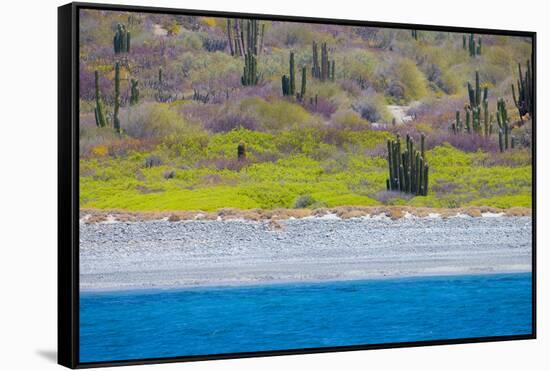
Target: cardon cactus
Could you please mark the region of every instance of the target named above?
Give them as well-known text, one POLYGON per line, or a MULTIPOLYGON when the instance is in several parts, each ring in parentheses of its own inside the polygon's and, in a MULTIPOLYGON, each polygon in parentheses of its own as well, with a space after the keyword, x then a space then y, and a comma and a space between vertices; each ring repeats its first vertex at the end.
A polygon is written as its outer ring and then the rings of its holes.
POLYGON ((387 140, 389 178, 386 180, 387 189, 393 191, 397 191, 425 197, 428 193, 428 179, 429 167, 425 157, 425 139, 423 134, 421 137, 421 150, 419 151, 414 148, 414 142, 408 134, 406 138, 405 148, 402 153, 401 148, 400 135, 397 135, 395 140, 387 140))
POLYGON ((130 84, 131 84, 130 99, 130 105, 134 105, 138 103, 139 101, 139 97, 138 80, 134 79, 131 79, 130 84))
POLYGON ((229 47, 230 53, 233 57, 234 55, 235 57, 236 49, 234 46, 234 41, 232 33, 232 29, 231 24, 232 20, 229 18, 228 17, 226 27, 227 25, 227 34, 229 47))
MULTIPOLYGON (((477 47, 474 35, 475 34, 470 34, 468 44, 468 48, 470 57, 476 57, 476 55, 481 55, 482 49, 482 41, 481 37, 478 37, 478 42, 477 47)), ((463 47, 465 50, 465 36, 463 39, 463 47)))
POLYGON ((335 61, 329 61, 327 45, 326 43, 321 43, 321 56, 319 64, 318 45, 316 42, 313 42, 312 47, 312 77, 316 78, 322 81, 330 80, 334 81, 335 69, 335 61))
POLYGON ((295 75, 294 56, 294 52, 290 52, 289 64, 289 68, 290 88, 290 95, 294 95, 295 93, 295 75))
POLYGON ((246 158, 246 147, 245 143, 242 142, 238 144, 237 149, 237 157, 239 161, 244 161, 246 158))
MULTIPOLYGON (((467 83, 468 97, 469 101, 465 106, 465 117, 464 130, 468 133, 475 133, 482 134, 487 137, 490 133, 492 124, 489 112, 488 99, 488 87, 481 88, 479 73, 480 72, 476 71, 475 78, 475 85, 473 85, 469 82, 467 83)), ((451 126, 453 133, 457 134, 462 132, 462 124, 460 120, 460 113, 457 112, 455 122, 451 126)))
POLYGON ((513 98, 515 105, 518 110, 520 117, 521 122, 523 125, 523 117, 528 114, 531 116, 533 115, 533 105, 532 92, 533 86, 531 70, 531 64, 529 60, 527 62, 527 69, 524 76, 522 73, 521 65, 522 64, 518 63, 518 67, 519 77, 517 81, 517 91, 518 95, 516 95, 516 91, 514 86, 512 83, 512 92, 513 98))
POLYGON ((500 98, 497 102, 497 123, 499 127, 499 144, 500 152, 503 152, 509 148, 509 140, 511 129, 509 123, 506 106, 506 104, 503 98, 500 98))
POLYGON ((482 38, 480 37, 478 37, 478 44, 476 49, 476 53, 477 55, 481 55, 482 49, 482 38))
POLYGON ((118 23, 113 40, 115 54, 124 53, 130 53, 130 43, 131 39, 130 32, 126 30, 125 25, 118 23))
POLYGON ((456 134, 462 132, 462 123, 460 117, 460 111, 458 110, 457 109, 455 117, 455 121, 452 125, 451 128, 453 133, 456 134))
POLYGON ((283 75, 281 79, 282 90, 283 96, 290 96, 290 81, 288 76, 287 75, 283 75))
POLYGON ((227 19, 226 30, 230 54, 233 56, 245 57, 245 54, 250 53, 256 55, 260 55, 263 49, 263 42, 265 34, 265 24, 261 24, 261 30, 259 20, 227 19))
POLYGON ((282 91, 284 96, 294 96, 295 94, 295 72, 294 53, 292 52, 290 53, 289 62, 289 76, 285 75, 282 76, 282 91))
MULTIPOLYGON (((251 86, 256 85, 260 82, 261 78, 257 71, 257 57, 262 47, 263 39, 260 41, 260 34, 258 26, 259 24, 257 20, 246 20, 246 24, 241 20, 236 24, 238 25, 236 30, 240 36, 239 44, 239 48, 244 51, 244 55, 245 65, 243 69, 243 75, 241 78, 241 82, 243 86, 251 86), (239 29, 244 28, 245 32, 239 29)), ((263 26, 261 37, 263 38, 263 26)))
POLYGON ((260 75, 257 72, 257 60, 255 55, 251 53, 247 53, 245 56, 245 65, 243 69, 243 75, 241 78, 241 82, 243 86, 250 86, 257 85, 260 79, 260 75))
POLYGON ((303 100, 306 94, 307 75, 307 71, 306 67, 303 67, 302 70, 301 87, 300 92, 298 96, 299 100, 303 100))
POLYGON ((119 116, 120 100, 120 66, 118 62, 115 65, 115 94, 114 105, 113 126, 116 132, 121 133, 119 116))
POLYGON ((97 70, 96 70, 94 74, 95 74, 95 94, 96 106, 94 110, 95 116, 96 125, 99 127, 104 127, 106 126, 106 122, 105 117, 103 111, 103 107, 100 94, 99 87, 99 74, 97 70))

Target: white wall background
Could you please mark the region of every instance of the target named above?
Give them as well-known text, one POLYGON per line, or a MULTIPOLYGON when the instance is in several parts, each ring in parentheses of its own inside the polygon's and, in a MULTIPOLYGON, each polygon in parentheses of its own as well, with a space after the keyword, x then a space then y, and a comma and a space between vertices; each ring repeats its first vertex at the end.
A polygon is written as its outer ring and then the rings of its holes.
MULTIPOLYGON (((40 370, 61 369, 55 364, 56 338, 56 110, 57 6, 64 3, 58 0, 3 2, 0 17, 0 241, 0 370, 40 370)), ((231 368, 245 371, 270 370, 366 370, 503 370, 541 370, 550 348, 549 290, 550 284, 548 253, 550 238, 547 226, 548 199, 543 192, 548 187, 550 150, 544 143, 550 139, 550 129, 545 121, 548 113, 545 87, 549 85, 550 26, 544 2, 532 0, 490 2, 475 0, 437 1, 413 0, 369 1, 339 0, 335 1, 287 0, 264 1, 224 0, 111 0, 126 4, 163 6, 167 7, 323 17, 380 21, 529 30, 538 32, 538 187, 539 191, 538 214, 539 340, 339 353, 132 367, 127 369, 219 371, 231 368)))

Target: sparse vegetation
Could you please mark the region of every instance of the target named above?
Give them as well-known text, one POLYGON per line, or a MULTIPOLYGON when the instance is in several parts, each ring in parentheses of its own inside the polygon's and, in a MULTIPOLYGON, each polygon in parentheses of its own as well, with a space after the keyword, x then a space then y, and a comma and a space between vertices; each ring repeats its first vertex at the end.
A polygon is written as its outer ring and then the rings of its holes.
POLYGON ((507 208, 531 206, 532 83, 530 61, 524 69, 517 64, 530 58, 531 46, 528 39, 488 35, 467 35, 417 30, 400 30, 245 20, 132 13, 132 23, 123 12, 110 13, 84 9, 81 16, 80 111, 80 203, 83 208, 132 210, 136 211, 250 209, 306 209, 387 205, 457 209, 471 206, 507 208), (399 182, 401 168, 390 170, 389 157, 397 134, 405 141, 398 157, 407 159, 403 171, 403 182, 399 182), (416 168, 416 150, 407 151, 413 139, 420 144, 418 157, 428 163, 416 168), (404 117, 396 117, 392 106, 396 106, 404 117), (519 74, 518 80, 510 87, 510 77, 519 74))

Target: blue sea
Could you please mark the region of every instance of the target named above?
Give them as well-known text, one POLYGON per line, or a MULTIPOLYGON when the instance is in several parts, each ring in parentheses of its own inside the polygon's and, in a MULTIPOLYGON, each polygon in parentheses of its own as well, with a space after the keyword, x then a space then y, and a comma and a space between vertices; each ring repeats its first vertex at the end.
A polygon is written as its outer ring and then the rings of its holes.
POLYGON ((532 330, 532 306, 531 273, 516 274, 469 275, 329 282, 163 290, 136 290, 121 292, 82 292, 80 300, 80 362, 103 361, 293 349, 494 336, 531 334, 532 330))

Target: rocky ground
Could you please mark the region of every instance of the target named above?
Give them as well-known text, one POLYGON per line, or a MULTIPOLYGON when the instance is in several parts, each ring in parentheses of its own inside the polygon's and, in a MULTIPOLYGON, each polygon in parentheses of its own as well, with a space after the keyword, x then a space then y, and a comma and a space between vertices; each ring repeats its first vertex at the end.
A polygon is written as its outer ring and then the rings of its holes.
POLYGON ((245 220, 201 220, 80 223, 80 284, 82 290, 106 290, 142 288, 245 284, 303 281, 338 280, 421 275, 464 274, 531 271, 531 217, 476 217, 462 216, 446 218, 432 217, 407 217, 395 220, 383 216, 343 219, 330 214, 321 217, 308 217, 299 219, 255 221, 245 220))

